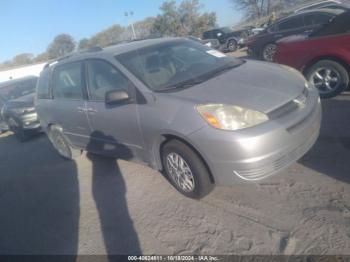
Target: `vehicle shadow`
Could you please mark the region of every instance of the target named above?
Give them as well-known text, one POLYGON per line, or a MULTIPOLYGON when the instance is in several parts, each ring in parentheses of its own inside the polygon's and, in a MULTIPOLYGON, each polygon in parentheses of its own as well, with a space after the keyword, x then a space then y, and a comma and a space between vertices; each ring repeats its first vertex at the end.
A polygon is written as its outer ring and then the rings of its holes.
POLYGON ((0 217, 0 255, 71 255, 66 257, 66 261, 75 261, 78 250, 78 232, 80 211, 79 206, 79 188, 77 174, 77 167, 75 161, 66 161, 57 155, 46 136, 39 136, 23 144, 17 141, 13 134, 9 133, 1 135, 0 140, 0 205, 2 209, 0 217))
POLYGON ((340 96, 334 99, 322 100, 322 108, 323 112, 321 130, 319 139, 314 146, 299 162, 305 166, 314 170, 322 174, 324 174, 344 182, 350 183, 350 166, 349 162, 350 158, 350 102, 346 96, 340 96))
MULTIPOLYGON (((46 136, 38 136, 24 144, 17 141, 13 134, 8 133, 0 135, 0 205, 2 209, 0 217, 0 255, 65 255, 65 261, 76 261, 79 243, 80 195, 77 165, 75 161, 68 161, 61 158, 52 146, 46 136)), ((125 195, 126 187, 115 159, 102 157, 88 153, 87 157, 92 164, 92 193, 97 209, 104 241, 109 260, 113 260, 112 255, 121 254, 141 254, 138 238, 128 211, 125 195)), ((124 147, 114 148, 102 141, 96 144, 91 141, 88 146, 89 150, 96 152, 102 149, 110 148, 115 156, 131 158, 131 152, 124 147)), ((110 141, 114 139, 99 132, 92 134, 110 141)))
MULTIPOLYGON (((87 158, 92 162, 92 190, 93 196, 97 209, 100 220, 102 232, 106 249, 111 261, 113 255, 120 254, 141 254, 138 238, 131 219, 129 213, 126 200, 126 186, 115 158, 108 158, 91 153, 87 153, 87 158)), ((107 136, 100 131, 92 132, 91 137, 96 139, 91 139, 87 147, 87 151, 97 153, 112 155, 117 158, 128 159, 132 159, 132 152, 126 147, 120 144, 111 136, 107 136)))

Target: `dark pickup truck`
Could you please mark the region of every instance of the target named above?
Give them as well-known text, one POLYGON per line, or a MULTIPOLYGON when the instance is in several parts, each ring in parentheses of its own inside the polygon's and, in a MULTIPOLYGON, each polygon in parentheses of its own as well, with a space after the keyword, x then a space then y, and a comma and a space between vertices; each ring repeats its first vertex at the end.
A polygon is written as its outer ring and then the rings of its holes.
POLYGON ((26 140, 31 133, 40 131, 40 123, 37 116, 34 105, 34 97, 36 84, 38 78, 34 76, 30 76, 14 80, 7 81, 0 84, 0 107, 1 111, 0 116, 0 124, 1 132, 7 131, 9 128, 21 142, 26 140))

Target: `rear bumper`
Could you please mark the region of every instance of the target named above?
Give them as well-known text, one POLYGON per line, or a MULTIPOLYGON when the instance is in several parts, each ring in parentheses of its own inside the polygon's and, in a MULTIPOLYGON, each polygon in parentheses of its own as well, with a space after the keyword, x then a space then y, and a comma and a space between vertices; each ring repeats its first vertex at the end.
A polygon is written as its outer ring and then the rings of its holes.
POLYGON ((257 127, 236 132, 224 131, 206 127, 192 134, 190 138, 207 163, 211 171, 217 185, 228 185, 240 182, 243 180, 256 181, 278 173, 302 157, 313 145, 317 139, 319 134, 321 118, 321 110, 320 101, 316 90, 314 90, 308 99, 307 104, 300 112, 294 112, 298 115, 291 115, 287 116, 282 120, 271 120, 257 127))

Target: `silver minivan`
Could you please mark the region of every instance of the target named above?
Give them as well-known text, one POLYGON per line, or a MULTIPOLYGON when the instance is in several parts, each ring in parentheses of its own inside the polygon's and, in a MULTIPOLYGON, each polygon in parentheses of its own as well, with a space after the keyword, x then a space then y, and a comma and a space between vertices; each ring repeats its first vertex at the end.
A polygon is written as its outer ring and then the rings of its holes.
POLYGON ((54 146, 63 157, 71 159, 81 154, 82 150, 123 159, 141 161, 158 170, 163 170, 174 187, 187 197, 200 198, 209 193, 215 185, 229 185, 243 180, 257 181, 279 172, 303 156, 314 144, 319 134, 321 115, 320 99, 317 90, 296 70, 280 65, 234 58, 191 40, 179 38, 164 38, 130 42, 102 49, 96 48, 72 54, 46 65, 40 76, 37 87, 36 107, 42 126, 54 146))

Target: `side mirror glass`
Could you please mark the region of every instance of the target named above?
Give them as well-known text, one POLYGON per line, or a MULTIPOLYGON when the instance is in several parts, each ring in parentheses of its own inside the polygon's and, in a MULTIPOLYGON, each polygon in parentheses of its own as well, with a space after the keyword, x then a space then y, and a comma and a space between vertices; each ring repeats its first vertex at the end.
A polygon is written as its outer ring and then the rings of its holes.
POLYGON ((121 89, 119 90, 112 90, 107 92, 105 98, 105 103, 110 105, 111 104, 116 104, 124 102, 130 101, 131 98, 126 90, 121 89))

